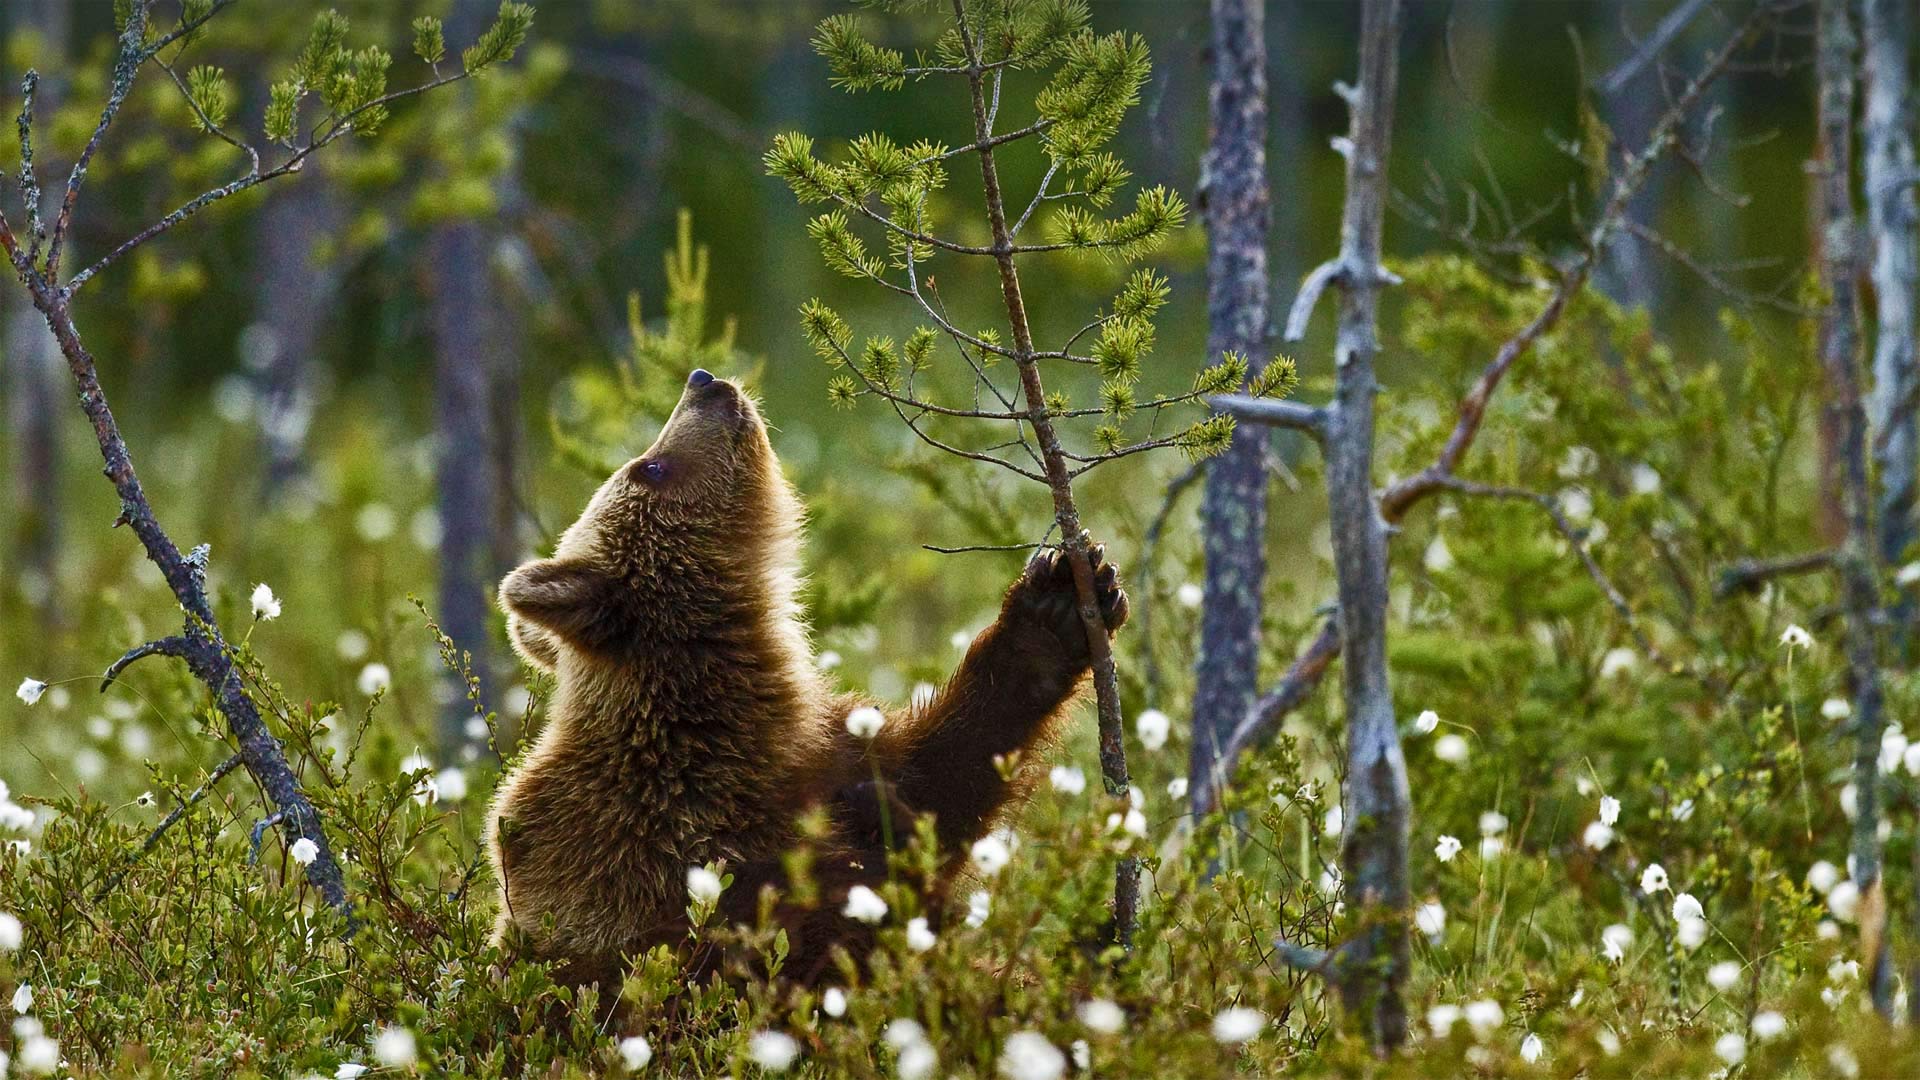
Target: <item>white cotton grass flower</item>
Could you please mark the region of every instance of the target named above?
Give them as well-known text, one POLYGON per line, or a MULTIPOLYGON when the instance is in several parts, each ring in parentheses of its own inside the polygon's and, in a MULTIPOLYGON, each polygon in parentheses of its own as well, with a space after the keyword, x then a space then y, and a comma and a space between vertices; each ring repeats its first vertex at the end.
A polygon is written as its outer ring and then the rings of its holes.
POLYGON ((1739 963, 1732 961, 1722 961, 1712 965, 1706 973, 1706 980, 1713 989, 1722 993, 1728 992, 1738 984, 1743 969, 1739 963))
POLYGON ((26 1014, 32 1011, 35 1000, 35 992, 31 984, 27 982, 22 982, 17 987, 11 1001, 12 1007, 17 1014, 26 1014))
POLYGON ((653 1054, 652 1047, 646 1038, 639 1036, 632 1036, 618 1040, 616 1044, 616 1051, 622 1066, 627 1072, 636 1072, 642 1070, 651 1062, 653 1054))
POLYGON ((1436 739, 1433 744, 1433 753, 1438 760, 1451 764, 1463 764, 1469 756, 1469 745, 1464 737, 1456 733, 1449 732, 1436 739))
POLYGON ((1236 1045, 1252 1040, 1267 1026, 1268 1018, 1261 1011, 1247 1007, 1231 1007, 1218 1012, 1212 1021, 1211 1032, 1215 1041, 1225 1045, 1236 1045))
POLYGON ((364 666, 357 676, 356 685, 361 695, 370 697, 389 688, 392 682, 392 674, 390 669, 385 663, 373 662, 364 666))
POLYGON ((1464 1007, 1462 1015, 1472 1029, 1476 1037, 1484 1039, 1499 1029, 1505 1022, 1504 1010, 1499 1002, 1489 999, 1472 1001, 1464 1007))
POLYGON ((42 1034, 34 1034, 21 1043, 18 1049, 17 1064, 25 1071, 39 1075, 50 1075, 60 1067, 60 1051, 57 1041, 42 1034))
POLYGON ((1850 718, 1852 711, 1851 704, 1847 699, 1836 696, 1827 699, 1822 703, 1821 714, 1827 720, 1836 722, 1850 718))
POLYGON ((1678 920, 1675 933, 1677 942, 1688 951, 1696 949, 1705 941, 1709 931, 1709 925, 1704 918, 1686 918, 1678 920))
POLYGON ((846 718, 845 725, 848 732, 859 739, 872 740, 886 724, 885 714, 874 706, 862 706, 852 710, 846 718))
POLYGON ((1495 810, 1489 810, 1484 812, 1479 816, 1478 823, 1479 832, 1483 836, 1496 836, 1505 833, 1510 823, 1508 818, 1503 814, 1495 810))
POLYGON ((282 609, 281 601, 266 583, 258 583, 250 595, 250 602, 253 618, 257 621, 270 621, 280 616, 282 609))
POLYGON ((924 917, 914 917, 908 921, 906 928, 906 945, 914 953, 924 953, 934 948, 937 943, 937 936, 931 928, 928 919, 924 917))
POLYGON ((1097 998, 1081 1003, 1075 1011, 1082 1025, 1095 1034, 1104 1035, 1118 1034, 1124 1027, 1127 1019, 1125 1011, 1110 999, 1097 998))
POLYGON ((295 863, 301 866, 310 866, 316 861, 318 854, 317 844, 311 839, 306 837, 302 837, 295 840, 288 850, 289 855, 295 863))
POLYGON ((848 1006, 848 999, 844 989, 837 987, 831 987, 826 990, 822 997, 822 1010, 827 1016, 838 1019, 844 1016, 848 1006))
POLYGON ((1815 643, 1813 638, 1807 630, 1797 624, 1789 624, 1782 633, 1779 640, 1781 645, 1790 649, 1797 648, 1811 648, 1815 643))
MULTIPOLYGON (((412 798, 417 804, 426 805, 435 802, 440 798, 436 776, 426 775, 417 780, 412 792, 412 798)), ((404 776, 431 772, 433 765, 432 759, 421 751, 417 750, 401 761, 399 771, 404 776)))
POLYGON ((1805 879, 1809 887, 1815 892, 1823 896, 1828 895, 1841 879, 1840 870, 1829 861, 1819 860, 1809 867, 1805 879))
POLYGON ((1149 708, 1141 712, 1135 722, 1136 733, 1143 748, 1150 752, 1158 751, 1166 745, 1171 731, 1171 722, 1169 716, 1160 710, 1149 708))
POLYGON ((1695 801, 1691 798, 1686 798, 1671 807, 1669 816, 1673 822, 1682 823, 1689 821, 1695 810, 1695 801))
POLYGON ((1415 927, 1431 941, 1437 944, 1444 935, 1446 923, 1446 913, 1444 908, 1437 900, 1421 904, 1414 912, 1415 927))
POLYGON ((1857 819, 1859 807, 1858 801, 1859 795, 1857 786, 1853 782, 1849 782, 1841 788, 1838 800, 1844 816, 1850 821, 1857 819))
POLYGON ((1900 767, 1910 744, 1902 729, 1898 724, 1888 726, 1882 733, 1878 765, 1881 773, 1890 774, 1900 767))
POLYGON ((1049 783, 1053 790, 1059 793, 1071 796, 1077 796, 1085 792, 1087 782, 1084 771, 1079 766, 1055 765, 1049 772, 1049 783))
POLYGON ((1902 765, 1909 776, 1920 777, 1920 742, 1911 742, 1902 756, 1902 765))
POLYGON ((1428 708, 1417 715, 1414 725, 1416 730, 1422 735, 1431 734, 1439 727, 1440 719, 1436 711, 1428 708))
POLYGON ((35 705, 41 698, 48 688, 48 683, 29 677, 23 679, 16 691, 16 697, 27 706, 35 705))
POLYGON ((1324 816, 1322 831, 1325 836, 1331 838, 1338 838, 1344 832, 1344 814, 1343 807, 1336 803, 1327 810, 1324 816))
POLYGON ((1537 1033, 1529 1032, 1522 1040, 1519 1049, 1519 1053, 1523 1060, 1530 1064, 1538 1062, 1545 1052, 1544 1042, 1537 1033))
POLYGON ((1125 814, 1115 813, 1109 815, 1106 822, 1106 827, 1109 832, 1121 832, 1137 838, 1145 838, 1148 833, 1148 823, 1143 813, 1138 809, 1128 809, 1125 814))
POLYGON ((1629 479, 1632 490, 1637 494, 1647 495, 1659 493, 1662 486, 1662 475, 1650 464, 1643 462, 1634 465, 1630 471, 1629 479))
POLYGON ((408 1069, 417 1062, 418 1055, 417 1041, 412 1031, 402 1026, 387 1026, 376 1036, 372 1048, 373 1057, 384 1067, 395 1069, 408 1069))
POLYGON ((1602 929, 1601 936, 1603 956, 1610 962, 1617 963, 1624 961, 1625 950, 1634 942, 1634 935, 1631 929, 1623 924, 1612 924, 1602 929))
POLYGON ((1642 892, 1649 895, 1668 890, 1670 886, 1669 876, 1663 866, 1658 863, 1652 863, 1647 866, 1643 872, 1640 881, 1642 892))
POLYGON ((1600 668, 1601 679, 1611 679, 1632 673, 1637 668, 1639 660, 1638 654, 1634 650, 1624 647, 1616 647, 1609 650, 1603 655, 1600 668))
POLYGON ((1617 824, 1621 813, 1621 804, 1618 798, 1611 796, 1603 796, 1599 803, 1599 817, 1601 822, 1609 827, 1617 824))
POLYGON ((1567 488, 1559 493, 1558 500, 1561 510, 1571 524, 1578 525, 1585 525, 1592 519, 1593 503, 1587 492, 1579 488, 1567 488))
POLYGON ((931 1080, 938 1069, 938 1054, 928 1042, 921 1041, 902 1048, 896 1054, 896 1075, 899 1080, 931 1080))
POLYGON ((1426 1015, 1428 1025, 1434 1039, 1443 1041, 1449 1037, 1454 1027, 1463 1017, 1463 1011, 1457 1004, 1441 1003, 1429 1008, 1426 1015))
POLYGON ((710 907, 718 902, 725 887, 719 875, 705 866, 693 866, 688 868, 686 876, 688 894, 691 901, 698 907, 710 907))
POLYGON ((1704 919, 1704 909, 1700 901, 1689 892, 1681 892, 1675 896, 1672 907, 1672 916, 1677 921, 1683 921, 1687 919, 1704 919))
POLYGON ((1858 885, 1852 879, 1836 883, 1826 895, 1829 911, 1836 920, 1843 923, 1854 923, 1857 918, 1861 895, 1858 885))
POLYGON ((989 877, 997 875, 1010 863, 1012 856, 1011 845, 996 832, 988 835, 974 842, 970 849, 970 856, 973 866, 982 874, 989 877))
POLYGON ((1570 480, 1578 479, 1593 473, 1598 465, 1598 454, 1592 449, 1582 445, 1573 445, 1568 448, 1562 460, 1556 467, 1556 472, 1559 477, 1570 480))
POLYGON ((1190 789, 1188 777, 1176 777, 1169 781, 1166 787, 1166 791, 1169 798, 1175 800, 1185 799, 1190 789))
POLYGON ((1085 1038, 1074 1040, 1070 1047, 1070 1054, 1074 1069, 1083 1072, 1088 1071, 1091 1067, 1091 1045, 1085 1038))
POLYGON ((1458 838, 1450 835, 1440 835, 1437 840, 1434 850, 1436 858, 1443 863, 1451 862, 1464 846, 1458 838))
POLYGON ((469 791, 467 778, 463 770, 458 767, 447 767, 435 775, 434 782, 441 802, 459 802, 465 798, 469 791))
POLYGON ((997 1062, 997 1071, 1004 1080, 1056 1080, 1064 1074, 1067 1064, 1066 1056, 1042 1034, 1028 1029, 1008 1035, 997 1062))
POLYGON ((1180 585, 1176 590, 1176 599, 1184 607, 1191 609, 1198 609, 1204 601, 1205 596, 1203 588, 1199 584, 1188 582, 1180 585))
POLYGON ((815 666, 822 671, 831 671, 839 667, 843 662, 843 657, 838 651, 829 649, 821 652, 815 657, 815 666))
POLYGON ((24 937, 24 928, 20 919, 11 912, 0 912, 0 952, 15 952, 21 947, 24 937))
POLYGON ((359 1063, 347 1062, 338 1066, 334 1075, 337 1080, 357 1080, 369 1071, 368 1066, 359 1063))
POLYGON ((344 661, 354 662, 364 659, 371 647, 371 640, 365 632, 356 628, 349 628, 342 631, 337 637, 335 643, 336 654, 344 661))
POLYGON ((1788 1025, 1785 1016, 1778 1011, 1769 1009, 1760 1011, 1754 1015, 1750 1027, 1752 1035, 1759 1041, 1769 1041, 1785 1033, 1788 1025))
POLYGON ((1603 821, 1598 820, 1588 823, 1582 834, 1582 844, 1590 850, 1599 851, 1604 850, 1613 842, 1615 835, 1614 830, 1603 821))
POLYGON ((1505 851, 1505 843, 1503 838, 1498 836, 1486 836, 1481 839, 1478 849, 1479 857, 1484 861, 1489 861, 1500 857, 1505 851))
POLYGON ((1729 1066, 1738 1065, 1745 1059, 1747 1052, 1747 1041, 1740 1033, 1729 1032, 1720 1036, 1714 1043, 1714 1050, 1717 1056, 1729 1066))
POLYGON ((775 1073, 783 1072, 790 1068, 800 1053, 800 1046, 792 1036, 776 1031, 764 1030, 753 1033, 748 1042, 748 1057, 763 1070, 775 1073))
POLYGON ((976 890, 968 897, 968 909, 964 924, 969 928, 977 928, 985 924, 991 914, 991 896, 986 890, 976 890))
POLYGON ((885 919, 889 909, 887 902, 869 887, 865 885, 855 885, 849 890, 843 910, 844 916, 869 925, 876 925, 885 919))
POLYGON ((1904 588, 1920 584, 1920 561, 1905 563, 1895 572, 1894 579, 1897 586, 1904 588))

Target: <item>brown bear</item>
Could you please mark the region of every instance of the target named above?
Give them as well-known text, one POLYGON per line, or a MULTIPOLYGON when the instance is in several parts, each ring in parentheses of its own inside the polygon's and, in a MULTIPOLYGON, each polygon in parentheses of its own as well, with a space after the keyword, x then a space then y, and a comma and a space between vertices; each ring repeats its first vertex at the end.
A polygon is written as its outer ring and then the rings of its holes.
MULTIPOLYGON (((526 563, 505 577, 499 594, 520 655, 558 676, 547 725, 497 789, 487 839, 502 896, 496 937, 557 963, 561 978, 616 987, 628 958, 657 944, 687 940, 688 868, 723 862, 735 880, 718 905, 721 919, 753 923, 765 888, 776 892, 776 915, 790 933, 789 975, 807 981, 829 972, 836 945, 860 955, 872 933, 840 913, 850 887, 886 880, 885 822, 895 838, 910 833, 910 815, 931 813, 948 870, 929 898, 934 910, 966 852, 1031 778, 1030 766, 1004 778, 994 759, 1041 743, 1089 670, 1089 655, 1066 558, 1054 552, 1037 556, 1006 593, 998 620, 976 638, 950 682, 928 702, 894 711, 871 740, 849 733, 845 720, 869 699, 832 691, 818 672, 796 597, 803 508, 776 460, 757 404, 735 384, 696 369, 654 445, 605 481, 549 558, 526 563), (800 817, 824 809, 831 826, 825 842, 812 838, 815 905, 787 904, 783 855, 801 842, 800 817)), ((1097 593, 1109 634, 1127 618, 1127 596, 1095 549, 1097 593)))

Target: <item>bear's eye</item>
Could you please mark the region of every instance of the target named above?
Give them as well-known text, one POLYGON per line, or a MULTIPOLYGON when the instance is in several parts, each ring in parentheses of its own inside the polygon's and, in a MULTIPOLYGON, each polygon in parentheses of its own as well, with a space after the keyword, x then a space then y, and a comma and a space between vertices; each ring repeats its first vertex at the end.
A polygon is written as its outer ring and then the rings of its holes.
POLYGON ((657 483, 663 480, 668 472, 665 463, 659 460, 649 460, 642 464, 640 470, 642 477, 650 483, 657 483))

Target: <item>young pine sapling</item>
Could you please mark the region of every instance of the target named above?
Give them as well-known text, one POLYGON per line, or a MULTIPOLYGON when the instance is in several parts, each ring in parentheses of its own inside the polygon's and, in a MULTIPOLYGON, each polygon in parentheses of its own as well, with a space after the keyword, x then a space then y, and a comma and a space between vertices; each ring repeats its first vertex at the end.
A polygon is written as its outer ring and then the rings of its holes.
MULTIPOLYGON (((1060 251, 1136 262, 1182 225, 1186 210, 1181 198, 1161 185, 1139 191, 1130 213, 1103 216, 1131 175, 1109 146, 1150 71, 1147 47, 1136 34, 1094 35, 1082 0, 954 0, 935 45, 909 63, 901 52, 873 43, 853 14, 822 22, 813 44, 833 69, 833 82, 849 91, 898 90, 909 80, 953 79, 970 132, 958 147, 923 139, 905 145, 880 132, 855 138, 832 162, 818 157, 805 134, 781 134, 765 157, 767 166, 803 203, 828 205, 808 226, 830 268, 908 298, 926 321, 900 343, 881 335, 859 342, 845 319, 816 298, 802 307, 803 330, 817 352, 838 371, 828 391, 841 406, 878 398, 926 445, 1048 486, 1060 545, 1070 560, 1092 662, 1098 706, 1102 774, 1109 794, 1124 797, 1129 786, 1116 667, 1095 599, 1090 536, 1083 528, 1072 482, 1098 465, 1145 451, 1176 446, 1197 457, 1219 453, 1231 441, 1233 419, 1204 411, 1206 397, 1247 385, 1248 361, 1230 352, 1199 373, 1190 391, 1142 400, 1135 391, 1143 362, 1155 342, 1154 317, 1169 297, 1167 279, 1150 269, 1135 270, 1110 304, 1054 349, 1037 344, 1019 272, 1023 260, 1060 251), (936 263, 989 260, 997 274, 1002 327, 969 330, 956 321, 933 281, 936 263), (969 156, 977 158, 988 245, 965 244, 940 231, 935 212, 947 208, 948 163, 969 156), (1022 208, 1003 188, 996 155, 1022 141, 1046 156, 1045 172, 1022 208), (1024 126, 999 125, 1003 86, 1010 76, 1043 79, 1024 126), (1058 378, 1080 369, 1098 373, 1098 406, 1076 407, 1058 378), (1159 422, 1168 409, 1195 405, 1203 415, 1163 434, 1159 422), (1017 387, 1003 386, 994 369, 1010 361, 1017 387), (870 251, 857 228, 885 239, 884 253, 870 251), (943 336, 953 349, 954 363, 935 366, 943 336), (1046 239, 1022 240, 1029 224, 1046 231, 1046 239)), ((1138 861, 1124 858, 1117 871, 1113 925, 1119 942, 1130 942, 1138 901, 1138 861)), ((1294 367, 1284 360, 1267 365, 1248 391, 1258 396, 1282 396, 1294 386, 1294 367)), ((876 6, 898 10, 927 5, 898 0, 876 6)))

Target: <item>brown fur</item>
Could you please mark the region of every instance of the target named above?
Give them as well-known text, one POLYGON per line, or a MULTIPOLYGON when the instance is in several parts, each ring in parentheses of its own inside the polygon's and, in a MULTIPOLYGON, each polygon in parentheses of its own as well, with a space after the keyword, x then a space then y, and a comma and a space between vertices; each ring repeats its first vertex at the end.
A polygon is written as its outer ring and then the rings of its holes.
MULTIPOLYGON (((764 888, 786 895, 782 856, 800 840, 795 821, 810 808, 827 809, 832 832, 814 847, 815 909, 784 903, 775 910, 792 938, 789 971, 805 980, 824 974, 835 945, 861 953, 871 936, 837 913, 851 885, 885 880, 879 804, 886 802, 898 834, 908 814, 932 813, 943 850, 957 854, 987 831, 1024 779, 1002 780, 993 758, 1038 743, 1085 675, 1089 663, 1064 559, 1042 556, 1009 589, 998 622, 980 635, 947 687, 923 708, 895 711, 871 745, 848 734, 843 721, 865 698, 833 692, 817 673, 795 598, 802 507, 778 466, 756 404, 732 383, 691 383, 653 447, 607 480, 549 558, 528 563, 508 575, 499 591, 515 646, 528 661, 558 675, 549 722, 496 794, 487 837, 502 891, 498 936, 555 961, 576 981, 615 982, 627 958, 658 943, 684 941, 687 868, 722 861, 735 879, 721 903, 721 917, 751 923, 764 888)), ((1110 630, 1125 620, 1126 599, 1109 564, 1100 568, 1102 603, 1110 630)))

